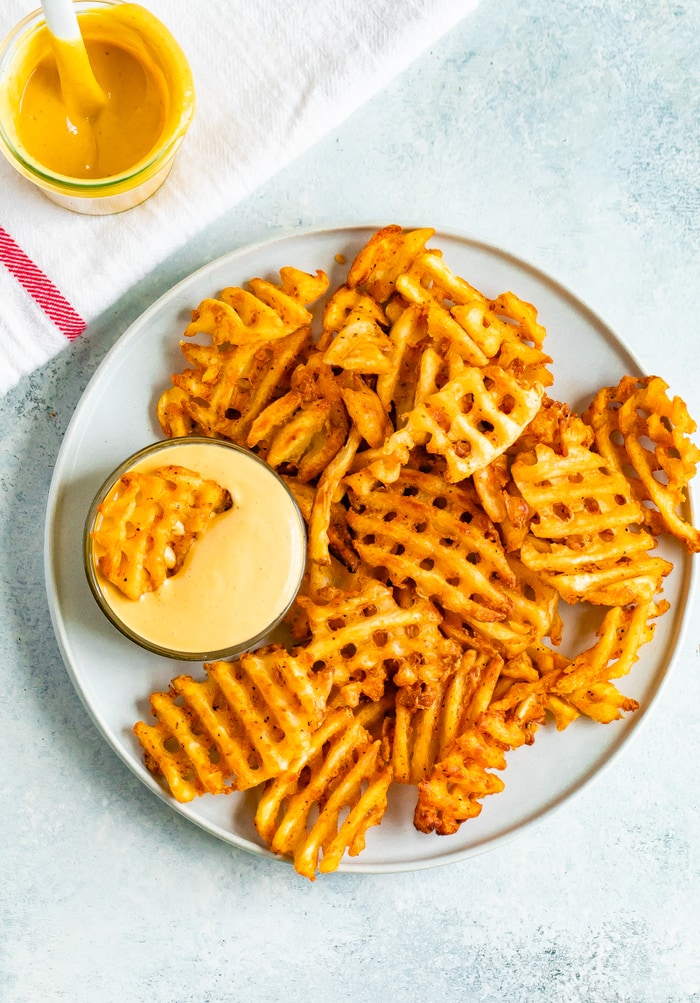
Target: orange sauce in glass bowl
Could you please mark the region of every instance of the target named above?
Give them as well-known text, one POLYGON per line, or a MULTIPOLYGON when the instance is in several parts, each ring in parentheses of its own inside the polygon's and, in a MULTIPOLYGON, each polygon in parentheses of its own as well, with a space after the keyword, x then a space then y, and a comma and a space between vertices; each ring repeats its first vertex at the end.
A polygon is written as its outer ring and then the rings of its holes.
POLYGON ((304 521, 288 487, 269 466, 249 451, 224 441, 192 437, 158 442, 128 459, 110 477, 97 494, 87 519, 85 537, 85 566, 90 587, 102 611, 124 635, 158 654, 184 659, 207 661, 232 655, 258 644, 277 625, 289 608, 301 584, 305 566, 306 540, 304 521), (181 571, 166 580, 160 588, 135 600, 129 599, 101 575, 90 534, 99 516, 97 508, 127 470, 149 471, 171 464, 186 467, 228 489, 234 502, 231 509, 216 516, 205 533, 191 547, 181 571))

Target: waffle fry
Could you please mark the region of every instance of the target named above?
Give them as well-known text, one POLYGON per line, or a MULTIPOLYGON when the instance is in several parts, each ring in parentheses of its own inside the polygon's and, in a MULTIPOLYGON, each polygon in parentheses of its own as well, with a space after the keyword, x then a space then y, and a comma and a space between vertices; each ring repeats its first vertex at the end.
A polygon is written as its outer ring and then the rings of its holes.
POLYGON ((430 603, 417 597, 407 605, 399 605, 390 589, 374 579, 366 579, 356 593, 335 592, 323 605, 301 595, 297 601, 306 614, 310 635, 306 648, 316 666, 330 670, 341 703, 355 707, 363 697, 375 701, 382 699, 389 681, 400 687, 433 688, 456 660, 457 647, 439 632, 440 614, 430 603))
POLYGON ((423 251, 428 240, 434 235, 432 227, 407 231, 396 225, 389 225, 375 233, 365 246, 356 256, 350 268, 347 279, 347 286, 351 289, 366 290, 369 296, 380 304, 385 304, 394 293, 397 278, 408 269, 415 258, 423 251))
POLYGON ((374 741, 349 709, 340 709, 331 713, 314 737, 310 747, 296 759, 285 772, 268 785, 261 796, 255 817, 255 825, 266 844, 277 854, 291 856, 298 873, 314 881, 318 867, 321 872, 334 871, 346 851, 353 857, 364 849, 366 832, 371 826, 379 824, 386 808, 386 795, 391 779, 391 767, 383 760, 381 740, 374 741), (350 814, 339 824, 341 812, 348 807, 350 814), (316 807, 319 812, 312 822, 312 811, 316 807))
POLYGON ((305 308, 325 293, 329 283, 327 275, 320 270, 313 276, 298 269, 287 267, 280 270, 281 283, 277 284, 258 278, 250 280, 247 290, 239 287, 228 287, 221 292, 219 299, 205 298, 193 312, 192 319, 185 331, 185 337, 191 337, 200 333, 209 334, 215 346, 237 346, 276 340, 284 337, 311 323, 312 314, 305 308))
POLYGON ((393 344, 380 325, 362 308, 358 307, 349 314, 344 324, 335 334, 330 344, 323 354, 323 361, 329 366, 336 366, 349 371, 369 375, 384 374, 391 371, 393 344))
POLYGON ((543 394, 542 386, 526 387, 499 366, 490 366, 482 368, 466 367, 440 390, 428 396, 406 416, 403 426, 388 438, 382 452, 388 462, 375 461, 371 469, 382 481, 389 482, 396 477, 398 467, 407 463, 411 450, 417 446, 424 446, 430 452, 444 456, 447 464, 447 479, 454 483, 465 479, 486 466, 513 444, 536 414, 543 394))
POLYGON ((347 477, 351 505, 347 520, 356 537, 355 546, 362 559, 372 567, 385 569, 394 584, 403 584, 410 580, 423 598, 437 600, 442 608, 476 620, 491 621, 506 619, 513 605, 504 592, 504 586, 515 586, 516 580, 496 531, 467 485, 450 485, 436 474, 404 468, 397 481, 388 486, 380 485, 365 493, 362 474, 347 477), (361 483, 362 493, 353 489, 357 483, 361 483))
POLYGON ((680 512, 686 502, 687 486, 695 474, 700 453, 689 437, 697 428, 681 398, 669 398, 667 384, 658 377, 638 378, 625 376, 616 388, 604 388, 597 394, 584 416, 594 429, 596 446, 601 454, 618 469, 633 468, 632 488, 641 504, 645 518, 655 532, 665 531, 679 538, 691 553, 700 552, 700 534, 680 512), (614 442, 617 435, 622 443, 614 442))
POLYGON ((157 724, 136 723, 134 731, 146 754, 146 765, 152 773, 163 778, 176 800, 185 803, 204 793, 228 793, 234 790, 245 790, 281 773, 298 754, 308 746, 313 732, 323 720, 331 680, 329 672, 312 672, 310 656, 302 651, 292 655, 280 646, 271 646, 253 653, 244 653, 235 663, 217 662, 206 665, 207 678, 201 682, 184 675, 173 679, 168 693, 154 693, 151 697, 151 708, 157 724))
POLYGON ((309 516, 308 525, 308 545, 307 552, 311 595, 317 594, 326 583, 326 570, 331 563, 330 542, 330 528, 333 515, 333 503, 341 483, 362 439, 358 429, 352 428, 344 445, 327 466, 319 478, 309 516))
POLYGON ((350 425, 338 384, 334 378, 330 368, 316 355, 306 364, 298 368, 293 375, 291 389, 257 416, 247 435, 247 445, 257 450, 274 469, 295 476, 301 481, 310 481, 320 474, 344 444, 350 425))
POLYGON ((378 395, 361 377, 351 377, 343 381, 341 388, 341 396, 349 416, 360 435, 366 442, 370 448, 379 449, 386 439, 393 431, 393 427, 378 395))
POLYGON ((488 705, 504 661, 498 656, 480 653, 467 647, 458 665, 439 680, 432 700, 425 706, 414 706, 399 695, 396 700, 392 760, 394 782, 417 785, 426 779, 437 761, 441 760, 457 737, 468 728, 488 705))
MULTIPOLYGON (((325 529, 327 540, 328 553, 351 572, 357 571, 361 560, 354 547, 347 523, 347 513, 344 506, 331 498, 327 524, 325 529)), ((292 492, 307 526, 307 530, 313 513, 317 488, 313 484, 299 481, 296 477, 283 476, 283 479, 292 492)))
POLYGON ((385 330, 389 328, 390 321, 380 304, 370 296, 357 289, 351 289, 346 285, 342 285, 333 292, 324 309, 322 320, 322 332, 318 341, 318 351, 325 351, 338 332, 345 327, 351 315, 363 315, 385 330))
POLYGON ((312 340, 313 303, 328 290, 326 274, 281 269, 279 286, 257 278, 199 304, 181 347, 189 366, 160 397, 157 416, 166 435, 200 434, 230 438, 256 451, 287 480, 308 528, 307 572, 286 621, 297 647, 266 649, 208 667, 205 681, 181 676, 151 698, 156 724, 135 726, 150 770, 163 778, 178 800, 257 787, 261 791, 254 822, 264 843, 311 880, 363 849, 368 829, 382 821, 391 782, 416 788, 415 828, 448 835, 481 812, 483 798, 503 790, 507 753, 530 744, 550 719, 560 732, 581 717, 607 725, 639 707, 616 683, 630 672, 668 605, 660 596, 672 563, 653 553, 660 533, 672 533, 692 552, 700 551, 700 535, 686 515, 688 486, 700 457, 690 438, 696 428, 684 405, 658 377, 627 377, 599 392, 581 416, 546 392, 553 382, 545 329, 534 306, 511 291, 486 295, 448 266, 430 228, 408 231, 391 224, 371 236, 321 310, 319 338, 312 340), (598 633, 569 652, 561 605, 597 611, 598 633), (193 334, 209 336, 210 343, 192 342, 193 334))
POLYGON ((513 556, 506 558, 515 578, 514 587, 502 586, 503 595, 511 604, 507 619, 490 621, 460 615, 453 611, 446 611, 443 617, 442 630, 449 637, 465 646, 473 646, 481 650, 495 651, 507 658, 511 658, 547 637, 557 646, 561 641, 563 626, 558 607, 559 591, 513 556))
POLYGON ((487 795, 498 793, 504 789, 504 782, 491 771, 506 768, 505 747, 484 733, 474 725, 454 743, 450 751, 435 767, 429 779, 421 782, 418 787, 418 795, 414 817, 414 827, 424 833, 435 832, 441 835, 455 834, 463 822, 477 816, 482 810, 480 800, 487 795))
POLYGON ((197 473, 181 466, 167 465, 148 472, 130 471, 122 475, 105 500, 99 505, 95 528, 91 533, 99 569, 104 576, 130 599, 137 600, 146 593, 156 591, 167 579, 180 571, 187 555, 199 536, 205 532, 214 516, 230 508, 233 503, 229 492, 212 480, 204 479, 197 473))
POLYGON ((244 446, 253 423, 265 408, 288 388, 291 372, 305 357, 312 340, 310 328, 304 328, 270 343, 254 343, 230 348, 181 342, 181 350, 192 367, 171 376, 173 387, 162 394, 157 405, 157 416, 164 434, 170 438, 175 434, 196 434, 227 439, 244 446))
POLYGON ((611 469, 600 455, 582 446, 571 446, 564 457, 540 443, 532 454, 516 460, 512 467, 512 477, 531 511, 530 533, 521 545, 521 559, 527 567, 545 577, 568 603, 587 601, 604 605, 622 605, 649 600, 660 590, 662 580, 671 570, 670 563, 660 558, 650 558, 647 553, 656 546, 656 540, 642 528, 644 516, 622 471, 611 469))

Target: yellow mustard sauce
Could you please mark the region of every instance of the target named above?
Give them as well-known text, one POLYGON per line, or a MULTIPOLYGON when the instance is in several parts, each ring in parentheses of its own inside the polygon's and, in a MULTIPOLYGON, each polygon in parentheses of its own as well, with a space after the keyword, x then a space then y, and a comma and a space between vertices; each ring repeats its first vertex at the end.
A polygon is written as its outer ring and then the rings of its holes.
POLYGON ((45 26, 32 34, 13 66, 14 126, 20 151, 50 171, 74 179, 110 178, 130 171, 146 160, 179 128, 183 110, 183 94, 194 100, 190 69, 180 48, 156 18, 139 5, 126 3, 79 13, 78 18, 90 66, 106 100, 95 99, 89 73, 85 73, 71 43, 54 40, 45 26))

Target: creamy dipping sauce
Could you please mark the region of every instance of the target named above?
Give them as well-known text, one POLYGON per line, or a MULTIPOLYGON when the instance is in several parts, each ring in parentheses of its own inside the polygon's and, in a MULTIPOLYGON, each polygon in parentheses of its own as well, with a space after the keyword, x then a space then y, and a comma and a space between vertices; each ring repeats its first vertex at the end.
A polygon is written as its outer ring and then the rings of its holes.
POLYGON ((102 576, 92 560, 97 583, 107 605, 129 630, 149 644, 191 657, 208 657, 259 639, 286 611, 297 592, 304 571, 305 555, 305 529, 299 510, 286 486, 265 463, 248 453, 217 440, 180 440, 150 454, 127 468, 146 472, 168 464, 176 464, 190 469, 228 489, 233 499, 233 508, 216 516, 207 531, 194 543, 181 570, 158 589, 135 601, 127 598, 102 576))

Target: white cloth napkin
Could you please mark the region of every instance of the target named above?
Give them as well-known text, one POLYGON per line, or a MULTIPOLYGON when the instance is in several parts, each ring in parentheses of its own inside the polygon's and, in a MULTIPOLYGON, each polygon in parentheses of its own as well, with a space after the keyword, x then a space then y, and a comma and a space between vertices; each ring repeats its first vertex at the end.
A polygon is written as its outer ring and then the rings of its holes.
MULTIPOLYGON (((198 111, 166 184, 148 202, 123 214, 102 217, 80 216, 54 205, 0 157, 0 393, 5 393, 22 377, 54 356, 132 285, 184 243, 334 128, 474 9, 479 0, 307 0, 171 0, 144 0, 144 4, 169 27, 189 57, 195 80, 198 111)), ((0 37, 39 4, 37 0, 4 0, 0 7, 0 37)))

